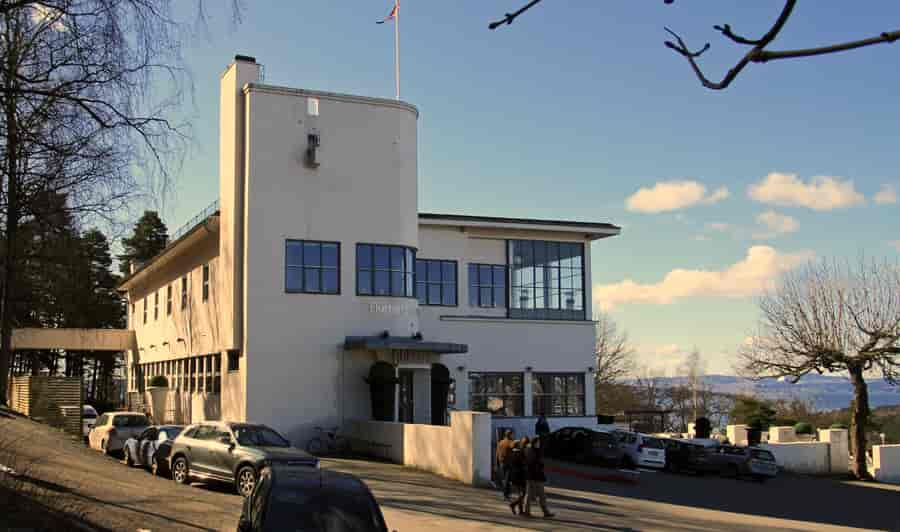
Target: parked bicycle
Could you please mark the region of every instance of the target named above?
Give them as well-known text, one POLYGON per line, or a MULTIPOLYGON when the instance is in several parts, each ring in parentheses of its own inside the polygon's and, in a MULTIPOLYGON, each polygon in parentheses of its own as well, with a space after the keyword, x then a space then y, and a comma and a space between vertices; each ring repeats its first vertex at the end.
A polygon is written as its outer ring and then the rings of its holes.
POLYGON ((338 434, 338 427, 327 429, 320 427, 314 427, 318 435, 309 440, 306 447, 307 452, 314 455, 329 454, 344 454, 350 451, 350 443, 348 439, 338 434))

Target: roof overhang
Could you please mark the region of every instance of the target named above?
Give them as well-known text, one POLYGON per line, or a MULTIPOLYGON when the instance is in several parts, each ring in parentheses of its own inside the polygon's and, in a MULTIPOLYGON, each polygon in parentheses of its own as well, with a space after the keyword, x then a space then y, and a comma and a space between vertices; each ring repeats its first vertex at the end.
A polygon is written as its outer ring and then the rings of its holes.
POLYGON ((442 354, 463 354, 468 352, 468 345, 448 342, 437 342, 418 340, 411 338, 387 336, 346 336, 344 343, 344 350, 368 350, 372 351, 387 350, 399 350, 423 352, 442 354))
POLYGON ((582 222, 574 221, 477 216, 451 214, 419 213, 419 226, 443 226, 465 228, 475 228, 528 231, 577 234, 593 240, 619 235, 622 229, 615 225, 607 223, 582 222))

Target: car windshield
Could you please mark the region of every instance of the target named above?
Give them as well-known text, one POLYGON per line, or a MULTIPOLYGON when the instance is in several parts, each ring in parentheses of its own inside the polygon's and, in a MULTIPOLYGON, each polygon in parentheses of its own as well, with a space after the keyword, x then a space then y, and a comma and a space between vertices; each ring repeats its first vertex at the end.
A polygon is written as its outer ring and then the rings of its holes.
POLYGON ((256 446, 289 447, 290 443, 275 431, 270 428, 262 426, 240 426, 233 429, 238 442, 240 445, 256 446))
POLYGON ((752 450, 751 453, 752 458, 762 460, 775 462, 775 459, 771 452, 764 450, 752 450))
POLYGON ((116 415, 113 419, 113 425, 116 427, 145 427, 149 425, 149 422, 147 416, 136 414, 134 415, 116 415))
POLYGON ((367 494, 326 491, 275 491, 272 496, 265 520, 267 530, 291 530, 307 532, 363 532, 384 530, 385 526, 371 498, 367 494))
POLYGON ((183 427, 175 426, 164 426, 159 429, 158 439, 163 440, 172 440, 178 436, 184 429, 183 427))

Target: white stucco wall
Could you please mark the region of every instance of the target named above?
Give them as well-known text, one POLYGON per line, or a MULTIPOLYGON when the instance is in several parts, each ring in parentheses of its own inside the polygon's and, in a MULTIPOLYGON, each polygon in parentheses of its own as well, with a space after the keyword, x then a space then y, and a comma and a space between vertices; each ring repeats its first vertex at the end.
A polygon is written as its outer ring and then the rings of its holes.
POLYGON ((797 436, 793 426, 785 426, 773 427, 775 426, 769 428, 769 442, 776 443, 788 443, 797 441, 797 436))
POLYGON ((875 445, 872 449, 872 467, 870 472, 877 481, 900 484, 900 445, 896 444, 892 445, 875 445))
POLYGON ((829 444, 822 442, 795 442, 791 443, 769 443, 760 445, 760 448, 766 449, 772 452, 779 467, 789 471, 808 474, 826 474, 831 473, 829 453, 829 444))
POLYGON ((832 473, 846 473, 849 469, 849 431, 846 429, 823 429, 818 431, 818 441, 829 443, 829 454, 830 468, 832 473))

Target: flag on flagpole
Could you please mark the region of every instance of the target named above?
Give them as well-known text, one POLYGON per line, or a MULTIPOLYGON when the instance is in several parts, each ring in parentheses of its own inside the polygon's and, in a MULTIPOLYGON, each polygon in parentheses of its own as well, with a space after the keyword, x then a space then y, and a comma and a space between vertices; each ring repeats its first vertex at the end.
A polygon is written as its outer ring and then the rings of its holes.
POLYGON ((388 16, 381 20, 376 22, 378 24, 382 24, 388 21, 395 19, 398 13, 399 7, 399 1, 396 1, 390 12, 388 16))

